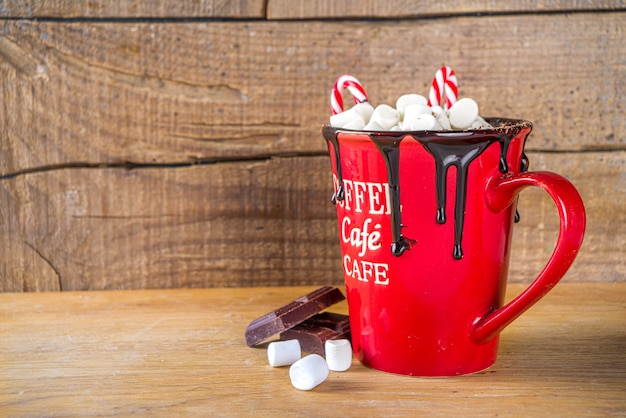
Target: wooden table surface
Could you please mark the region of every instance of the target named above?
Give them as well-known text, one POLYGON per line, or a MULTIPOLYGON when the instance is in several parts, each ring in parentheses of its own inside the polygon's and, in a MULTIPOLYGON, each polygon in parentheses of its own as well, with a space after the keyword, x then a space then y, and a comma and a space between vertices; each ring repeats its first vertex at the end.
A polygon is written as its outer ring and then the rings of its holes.
MULTIPOLYGON (((244 341, 244 329, 251 320, 313 289, 308 287, 66 292, 62 293, 0 293, 0 416, 166 415, 171 416, 417 416, 422 415, 491 416, 626 416, 626 283, 587 284, 562 283, 503 332, 498 362, 486 372, 464 377, 426 379, 393 375, 367 369, 354 360, 351 369, 343 373, 332 372, 324 383, 308 393, 292 388, 287 369, 268 366, 265 348, 248 348, 244 341)), ((345 301, 329 310, 336 312, 346 312, 345 301)), ((513 295, 522 288, 512 284, 508 294, 513 295)))

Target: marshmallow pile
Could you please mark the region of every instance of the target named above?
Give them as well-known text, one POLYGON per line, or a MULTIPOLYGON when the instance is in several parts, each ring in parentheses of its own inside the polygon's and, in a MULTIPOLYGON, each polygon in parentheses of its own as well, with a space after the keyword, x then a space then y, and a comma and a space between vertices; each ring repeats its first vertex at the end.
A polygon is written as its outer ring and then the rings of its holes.
POLYGON ((273 367, 291 366, 289 372, 290 379, 292 384, 296 389, 303 390, 311 390, 326 380, 330 371, 344 372, 350 368, 352 361, 352 350, 350 341, 346 339, 332 340, 325 341, 325 358, 317 354, 310 354, 301 358, 301 347, 299 341, 295 340, 277 341, 269 344, 267 352, 269 364, 273 367))
POLYGON ((443 131, 493 128, 493 127, 480 116, 477 103, 472 98, 463 98, 454 103, 447 111, 440 106, 428 106, 428 101, 425 97, 418 94, 406 94, 397 99, 395 108, 383 103, 375 108, 367 101, 359 103, 344 111, 330 117, 330 125, 338 128, 355 130, 376 131, 443 131))

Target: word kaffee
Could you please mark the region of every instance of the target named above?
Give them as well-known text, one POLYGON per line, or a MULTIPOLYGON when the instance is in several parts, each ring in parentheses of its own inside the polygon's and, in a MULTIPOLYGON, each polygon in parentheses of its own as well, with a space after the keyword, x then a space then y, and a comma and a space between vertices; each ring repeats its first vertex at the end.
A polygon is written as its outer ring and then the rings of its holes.
MULTIPOLYGON (((372 215, 390 214, 390 192, 388 183, 365 182, 356 180, 342 179, 342 186, 344 197, 342 200, 337 201, 337 204, 349 211, 352 210, 357 213, 366 213, 372 215)), ((337 176, 333 174, 333 178, 336 189, 339 189, 337 176)))

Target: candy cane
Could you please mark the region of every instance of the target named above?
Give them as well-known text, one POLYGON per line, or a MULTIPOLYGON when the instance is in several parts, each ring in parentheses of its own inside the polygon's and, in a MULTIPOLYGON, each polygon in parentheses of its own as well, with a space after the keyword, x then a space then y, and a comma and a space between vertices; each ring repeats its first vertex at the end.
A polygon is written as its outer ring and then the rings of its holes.
POLYGON ((457 101, 458 89, 458 83, 457 78, 453 70, 447 66, 443 66, 437 71, 433 80, 429 93, 428 105, 432 107, 433 106, 440 105, 442 101, 444 101, 443 108, 448 109, 457 101))
POLYGON ((347 88, 353 97, 355 104, 367 101, 367 95, 361 83, 354 77, 350 75, 341 75, 336 81, 334 85, 330 96, 331 114, 334 115, 344 111, 343 100, 343 94, 347 88))

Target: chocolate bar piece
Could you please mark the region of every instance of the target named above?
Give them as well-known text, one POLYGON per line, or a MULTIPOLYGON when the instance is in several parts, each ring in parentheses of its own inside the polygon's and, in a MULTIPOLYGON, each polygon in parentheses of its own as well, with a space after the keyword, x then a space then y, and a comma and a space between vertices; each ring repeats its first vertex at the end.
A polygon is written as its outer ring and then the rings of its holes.
POLYGON ((246 341, 247 345, 251 347, 278 333, 288 330, 319 313, 330 306, 344 300, 344 296, 338 288, 329 286, 324 286, 281 307, 251 322, 248 326, 245 333, 246 341))
POLYGON ((332 339, 350 339, 350 329, 349 318, 347 315, 325 312, 313 317, 292 328, 281 333, 280 340, 286 340, 297 339, 300 343, 302 351, 314 354, 324 355, 326 341, 332 339))

